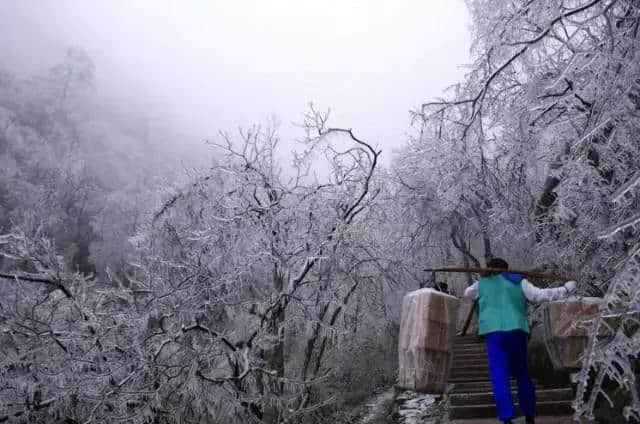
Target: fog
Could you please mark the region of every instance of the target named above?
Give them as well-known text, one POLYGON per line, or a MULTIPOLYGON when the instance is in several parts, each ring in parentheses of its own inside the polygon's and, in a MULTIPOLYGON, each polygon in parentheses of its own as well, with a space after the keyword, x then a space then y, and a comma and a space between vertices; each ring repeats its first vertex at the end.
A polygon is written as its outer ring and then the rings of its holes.
POLYGON ((382 162, 389 163, 392 148, 403 144, 409 127, 409 110, 424 101, 442 95, 445 88, 461 78, 469 51, 468 13, 462 1, 422 1, 386 2, 220 1, 161 2, 151 1, 4 1, 0 5, 0 25, 3 29, 0 47, 3 67, 22 75, 56 64, 70 45, 86 51, 96 65, 96 85, 100 95, 127 109, 133 105, 137 110, 144 109, 157 118, 171 120, 185 136, 175 141, 196 149, 219 131, 261 122, 274 115, 282 124, 281 133, 286 151, 300 132, 295 126, 310 102, 332 110, 332 125, 352 128, 363 137, 383 149, 382 162))
MULTIPOLYGON (((0 0, 0 423, 171 424, 352 424, 471 421, 494 416, 497 408, 476 388, 492 386, 489 370, 506 365, 485 356, 482 340, 497 335, 510 343, 492 346, 510 363, 517 352, 519 386, 534 387, 527 373, 540 378, 538 412, 556 415, 553 422, 622 422, 640 418, 640 324, 640 210, 640 11, 638 0, 526 1, 455 0, 357 1, 260 0, 0 0), (500 321, 490 314, 503 306, 512 312, 500 321)), ((519 400, 532 420, 535 392, 519 400)), ((515 406, 498 404, 501 418, 512 417, 515 406)), ((498 384, 508 386, 505 372, 498 384)))

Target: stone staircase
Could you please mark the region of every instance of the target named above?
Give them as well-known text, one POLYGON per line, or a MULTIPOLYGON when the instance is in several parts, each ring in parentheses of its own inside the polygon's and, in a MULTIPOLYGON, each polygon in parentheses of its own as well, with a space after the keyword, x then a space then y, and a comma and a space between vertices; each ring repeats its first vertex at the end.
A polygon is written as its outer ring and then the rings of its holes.
MULTIPOLYGON (((454 384, 449 396, 450 407, 449 412, 449 418, 454 423, 466 424, 479 423, 497 422, 497 414, 493 398, 489 374, 485 343, 475 336, 458 336, 454 342, 452 371, 448 382, 454 384)), ((556 388, 541 387, 535 380, 537 403, 537 415, 536 423, 573 423, 572 417, 573 411, 571 405, 574 396, 573 391, 570 387, 556 388)), ((517 408, 517 387, 514 379, 511 383, 514 402, 517 408)))

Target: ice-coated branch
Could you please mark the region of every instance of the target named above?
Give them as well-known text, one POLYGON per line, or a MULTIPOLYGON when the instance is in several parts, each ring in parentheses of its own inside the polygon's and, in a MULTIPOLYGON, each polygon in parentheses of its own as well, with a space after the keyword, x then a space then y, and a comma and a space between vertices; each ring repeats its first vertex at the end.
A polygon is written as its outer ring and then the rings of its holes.
POLYGON ((23 273, 19 274, 17 273, 11 274, 0 272, 0 278, 11 280, 25 281, 28 282, 45 284, 51 286, 55 289, 59 290, 68 298, 73 299, 73 296, 69 290, 64 286, 60 280, 50 278, 36 275, 32 275, 23 273))
POLYGON ((359 206, 369 192, 370 184, 371 179, 375 171, 381 151, 377 151, 369 144, 356 137, 351 129, 335 128, 328 128, 324 134, 339 133, 343 133, 348 134, 349 137, 358 144, 365 147, 367 155, 370 161, 370 165, 366 175, 360 196, 345 210, 342 219, 349 224, 356 214, 354 212, 359 206))
POLYGON ((231 351, 237 351, 236 345, 227 338, 219 333, 209 328, 204 326, 199 323, 196 323, 189 326, 184 326, 180 329, 183 333, 187 333, 191 331, 200 331, 212 335, 212 336, 220 339, 231 351))
POLYGON ((614 203, 619 202, 625 194, 632 190, 640 184, 640 172, 636 172, 630 179, 616 190, 612 195, 610 201, 614 203))
POLYGON ((635 214, 637 215, 632 216, 617 224, 601 232, 598 236, 598 238, 603 239, 609 238, 621 231, 625 229, 633 226, 640 223, 640 214, 635 214))
MULTIPOLYGON (((583 5, 567 10, 551 19, 545 28, 540 31, 535 37, 506 44, 513 47, 522 46, 519 50, 512 54, 500 65, 495 69, 485 78, 480 88, 472 98, 462 99, 449 102, 445 101, 426 103, 422 105, 422 112, 424 116, 424 109, 433 106, 440 106, 431 116, 435 116, 451 107, 471 104, 471 111, 469 119, 463 123, 463 131, 462 138, 464 139, 470 128, 477 119, 480 114, 485 97, 494 80, 500 75, 520 57, 531 48, 546 38, 552 31, 556 24, 561 23, 563 20, 585 11, 595 6, 604 0, 592 0, 583 5)), ((612 0, 602 13, 604 13, 618 1, 612 0)))

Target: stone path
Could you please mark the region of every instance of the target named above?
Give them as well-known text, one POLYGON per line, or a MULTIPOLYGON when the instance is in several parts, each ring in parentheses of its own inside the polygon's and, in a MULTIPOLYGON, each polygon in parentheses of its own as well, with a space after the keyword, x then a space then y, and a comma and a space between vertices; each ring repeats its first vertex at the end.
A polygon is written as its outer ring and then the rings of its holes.
MULTIPOLYGON (((467 424, 495 423, 497 414, 493 399, 488 367, 485 344, 475 336, 458 336, 454 342, 452 372, 448 381, 454 385, 449 398, 450 407, 448 416, 452 423, 467 424)), ((542 387, 535 381, 536 386, 537 406, 538 416, 535 423, 546 424, 574 423, 572 416, 573 412, 571 405, 574 395, 571 387, 553 388, 542 387)), ((515 381, 511 381, 513 396, 517 406, 517 393, 515 381)), ((522 418, 514 423, 525 423, 522 418)))
POLYGON ((392 408, 392 404, 394 400, 394 390, 392 388, 376 396, 376 397, 366 404, 366 409, 368 412, 363 417, 358 420, 358 424, 376 424, 382 420, 386 415, 388 411, 392 408))
POLYGON ((420 393, 409 391, 404 391, 396 396, 397 411, 396 411, 394 423, 399 424, 438 424, 442 422, 441 418, 444 413, 443 409, 442 396, 420 393))

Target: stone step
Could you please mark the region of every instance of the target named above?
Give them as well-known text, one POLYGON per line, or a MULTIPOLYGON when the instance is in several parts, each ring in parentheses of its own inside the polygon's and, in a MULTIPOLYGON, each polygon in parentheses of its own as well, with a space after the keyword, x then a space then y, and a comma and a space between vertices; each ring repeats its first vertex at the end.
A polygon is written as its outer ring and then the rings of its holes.
MULTIPOLYGON (((462 393, 485 392, 492 392, 492 387, 491 382, 487 380, 488 381, 478 381, 456 382, 453 388, 452 393, 462 393)), ((515 379, 510 379, 510 385, 513 391, 517 389, 517 383, 515 379)), ((534 387, 538 390, 541 388, 537 380, 533 379, 534 387)))
POLYGON ((467 335, 463 336, 456 336, 454 339, 454 344, 459 344, 478 343, 482 343, 484 342, 481 338, 476 335, 467 335))
POLYGON ((473 349, 478 348, 485 349, 487 344, 483 343, 472 343, 456 344, 454 343, 452 347, 455 350, 473 349))
MULTIPOLYGON (((488 418, 497 417, 496 405, 492 404, 472 405, 452 405, 449 410, 449 417, 451 420, 456 419, 481 418, 488 418)), ((538 402, 536 405, 536 410, 538 415, 572 415, 573 411, 571 401, 548 401, 544 402, 538 402)))
POLYGON ((456 343, 454 342, 452 347, 455 349, 473 348, 476 347, 482 347, 483 349, 487 345, 483 342, 463 343, 456 343))
POLYGON ((475 370, 480 368, 488 370, 489 368, 486 359, 484 361, 477 359, 469 361, 453 361, 451 366, 451 370, 454 371, 463 369, 468 370, 475 370))
POLYGON ((451 357, 453 362, 473 359, 478 360, 483 359, 487 362, 488 356, 487 351, 483 351, 477 350, 479 351, 456 352, 452 352, 451 357))
POLYGON ((458 383, 464 382, 483 381, 490 381, 490 375, 488 372, 484 372, 480 371, 475 373, 452 373, 449 378, 449 382, 453 384, 458 383))
POLYGON ((486 357, 487 353, 486 349, 483 347, 480 347, 476 348, 460 349, 456 349, 454 348, 451 353, 453 357, 468 355, 483 355, 486 357))
POLYGON ((455 360, 451 361, 452 369, 461 368, 476 368, 480 367, 489 368, 489 361, 487 361, 487 358, 481 359, 483 358, 467 358, 455 360))
POLYGON ((454 346, 451 351, 453 353, 467 353, 482 352, 486 352, 486 346, 482 345, 476 345, 470 346, 466 345, 462 345, 458 347, 454 346))
POLYGON ((460 375, 458 374, 450 376, 447 383, 454 384, 464 383, 477 382, 486 382, 490 381, 489 373, 484 373, 482 374, 460 375))
POLYGON ((477 357, 472 357, 468 358, 453 358, 451 365, 453 370, 457 367, 465 367, 470 366, 474 367, 477 366, 484 366, 488 367, 488 362, 487 358, 477 357))
POLYGON ((473 353, 475 354, 459 355, 453 355, 452 357, 453 365, 463 363, 466 361, 482 361, 486 363, 488 359, 486 354, 484 353, 473 353))
POLYGON ((458 374, 452 375, 448 380, 449 383, 472 382, 485 381, 489 381, 490 377, 488 372, 473 372, 475 373, 458 374))
POLYGON ((489 368, 486 364, 484 365, 468 365, 457 367, 451 368, 451 377, 459 375, 463 376, 467 374, 476 374, 481 373, 489 375, 489 368))
POLYGON ((464 373, 459 372, 451 373, 449 377, 449 383, 471 382, 476 381, 490 381, 490 375, 488 371, 480 371, 476 372, 472 372, 464 373))
POLYGON ((478 367, 482 366, 483 367, 488 368, 488 362, 487 358, 476 357, 476 358, 470 357, 472 358, 453 358, 452 362, 452 366, 455 370, 456 367, 461 368, 478 367))
MULTIPOLYGON (((450 395, 449 399, 452 405, 467 405, 490 404, 494 402, 493 393, 489 391, 487 392, 455 393, 450 395)), ((572 388, 561 388, 557 389, 542 389, 536 391, 536 396, 537 402, 552 401, 572 401, 574 398, 574 394, 572 388)), ((517 390, 512 390, 512 396, 515 401, 517 398, 517 390)))
POLYGON ((486 358, 472 358, 468 359, 464 359, 456 361, 454 360, 452 364, 453 369, 459 368, 474 367, 484 367, 488 369, 488 362, 486 358))
POLYGON ((469 372, 474 374, 480 372, 485 373, 488 377, 490 371, 486 364, 484 365, 467 365, 456 367, 455 365, 451 367, 450 371, 450 375, 457 375, 464 374, 469 372))
POLYGON ((485 363, 487 363, 488 358, 486 354, 478 353, 473 353, 475 354, 457 355, 452 355, 452 361, 455 363, 463 363, 466 361, 481 361, 485 363))

